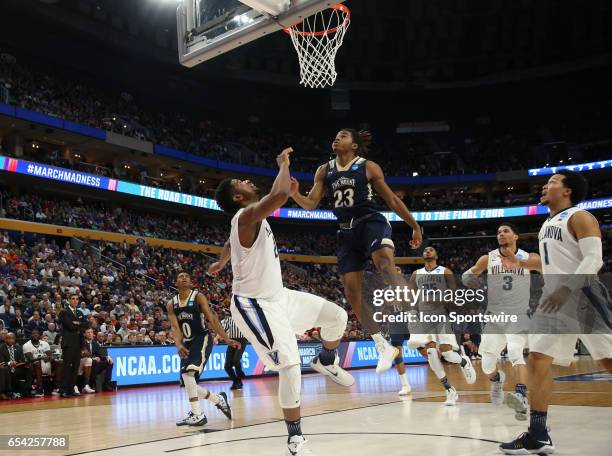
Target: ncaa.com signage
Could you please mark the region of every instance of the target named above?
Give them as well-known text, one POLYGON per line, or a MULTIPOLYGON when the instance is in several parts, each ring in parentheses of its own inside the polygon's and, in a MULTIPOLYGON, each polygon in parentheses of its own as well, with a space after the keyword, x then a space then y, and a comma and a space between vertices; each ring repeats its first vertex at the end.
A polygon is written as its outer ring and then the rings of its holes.
MULTIPOLYGON (((114 359, 112 380, 117 382, 117 386, 124 386, 174 382, 178 382, 180 375, 180 358, 174 346, 138 346, 136 347, 108 347, 108 355, 114 359)), ((340 365, 347 369, 354 368, 375 367, 378 361, 378 354, 373 341, 367 341, 345 342, 341 343, 338 349, 340 360, 340 365)), ((219 380, 228 378, 224 368, 227 345, 215 345, 208 362, 199 380, 219 380)), ((263 364, 249 343, 242 358, 242 368, 247 376, 271 375, 275 373, 265 371, 263 364)), ((303 372, 310 372, 309 364, 319 351, 321 344, 315 342, 298 344, 303 372)), ((415 350, 409 350, 406 342, 404 342, 403 352, 405 363, 426 362, 415 350)))

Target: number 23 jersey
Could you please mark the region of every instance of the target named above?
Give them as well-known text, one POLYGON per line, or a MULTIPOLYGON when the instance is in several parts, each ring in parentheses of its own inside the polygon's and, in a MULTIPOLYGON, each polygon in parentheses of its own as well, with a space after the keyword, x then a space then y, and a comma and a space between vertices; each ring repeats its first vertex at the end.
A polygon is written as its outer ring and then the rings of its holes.
POLYGON ((352 219, 361 217, 371 213, 376 213, 380 211, 380 207, 377 202, 371 186, 367 179, 366 166, 367 160, 360 157, 356 157, 344 167, 340 167, 335 159, 329 161, 326 166, 325 185, 329 195, 332 197, 333 212, 338 219, 339 223, 343 223, 348 222, 352 219))

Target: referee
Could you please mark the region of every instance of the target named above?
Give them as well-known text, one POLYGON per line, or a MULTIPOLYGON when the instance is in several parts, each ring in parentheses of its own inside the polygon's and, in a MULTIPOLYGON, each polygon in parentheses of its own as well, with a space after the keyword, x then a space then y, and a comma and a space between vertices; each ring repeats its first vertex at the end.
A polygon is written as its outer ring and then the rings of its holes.
POLYGON ((233 320, 230 313, 228 313, 221 323, 229 338, 240 342, 240 348, 238 349, 228 345, 226 354, 226 358, 224 368, 230 378, 232 379, 233 383, 230 389, 234 390, 243 388, 242 379, 246 376, 242 370, 241 360, 248 341, 240 331, 233 320))

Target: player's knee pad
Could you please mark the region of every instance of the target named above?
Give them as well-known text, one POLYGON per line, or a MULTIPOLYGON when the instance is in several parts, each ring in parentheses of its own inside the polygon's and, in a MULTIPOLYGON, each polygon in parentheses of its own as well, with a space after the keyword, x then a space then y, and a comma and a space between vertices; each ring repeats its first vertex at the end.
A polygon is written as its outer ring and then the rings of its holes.
POLYGON ((279 402, 282 409, 292 409, 300 406, 301 386, 301 370, 299 365, 293 365, 279 370, 279 402))
POLYGON ((487 375, 491 375, 496 371, 497 367, 498 357, 493 354, 488 352, 482 353, 481 367, 483 372, 487 375))
POLYGON ((439 358, 438 351, 437 349, 432 347, 427 349, 427 355, 429 364, 432 370, 439 379, 443 379, 446 375, 444 368, 439 358))
POLYGON ((451 349, 442 353, 442 356, 447 362, 455 364, 460 364, 462 360, 461 355, 451 349))
POLYGON ((195 373, 191 371, 189 372, 182 373, 181 377, 183 381, 184 386, 188 396, 190 398, 198 397, 198 387, 195 378, 195 373))
POLYGON ((524 345, 522 343, 514 342, 508 342, 507 349, 508 357, 512 365, 513 366, 522 365, 526 364, 523 354, 524 345))
POLYGON ((323 340, 331 342, 336 341, 342 338, 347 325, 348 319, 347 313, 344 309, 333 303, 329 302, 327 307, 328 308, 321 312, 331 313, 330 318, 325 319, 325 325, 321 327, 321 331, 320 333, 323 340))

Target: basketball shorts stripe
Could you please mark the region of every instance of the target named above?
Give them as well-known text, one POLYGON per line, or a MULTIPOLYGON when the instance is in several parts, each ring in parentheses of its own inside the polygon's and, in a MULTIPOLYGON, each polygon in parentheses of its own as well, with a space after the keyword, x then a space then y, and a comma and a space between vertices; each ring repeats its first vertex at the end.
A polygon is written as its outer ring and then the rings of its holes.
POLYGON ((264 313, 260 305, 258 304, 256 299, 248 298, 240 298, 235 295, 234 300, 235 305, 240 314, 251 331, 256 337, 258 342, 269 350, 272 350, 274 343, 274 338, 270 326, 264 313), (250 306, 246 306, 241 303, 241 299, 248 299, 250 306))

